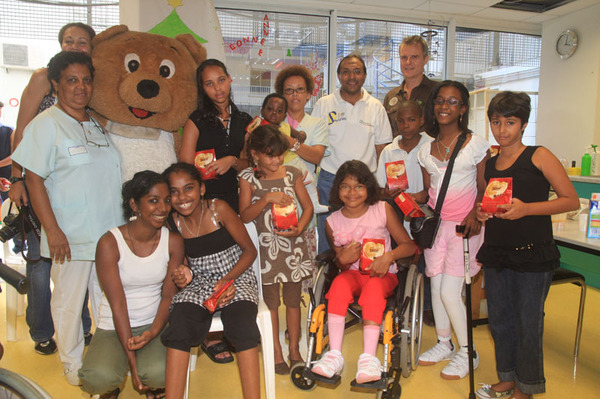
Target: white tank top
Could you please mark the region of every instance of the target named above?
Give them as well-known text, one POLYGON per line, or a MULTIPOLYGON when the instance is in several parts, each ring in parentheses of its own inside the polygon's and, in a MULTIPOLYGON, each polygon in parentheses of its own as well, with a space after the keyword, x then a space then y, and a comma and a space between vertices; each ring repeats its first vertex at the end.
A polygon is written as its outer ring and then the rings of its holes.
MULTIPOLYGON (((165 227, 161 228, 159 242, 154 252, 146 257, 138 257, 129 248, 119 228, 115 227, 110 230, 117 242, 120 257, 118 263, 119 272, 126 299, 129 318, 131 328, 147 325, 152 323, 156 315, 161 298, 162 286, 167 272, 169 257, 169 230, 165 227)), ((115 330, 111 309, 108 301, 103 291, 99 312, 99 320, 98 327, 105 330, 115 330)))

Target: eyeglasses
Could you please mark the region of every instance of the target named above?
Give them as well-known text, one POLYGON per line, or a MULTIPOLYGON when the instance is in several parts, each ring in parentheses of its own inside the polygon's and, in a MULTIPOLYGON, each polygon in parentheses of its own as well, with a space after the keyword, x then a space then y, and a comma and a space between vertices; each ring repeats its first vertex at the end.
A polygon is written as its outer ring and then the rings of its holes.
POLYGON ((88 127, 87 131, 86 135, 86 130, 82 122, 79 122, 83 132, 85 140, 86 140, 86 144, 97 147, 109 147, 109 143, 107 138, 107 134, 105 130, 95 119, 90 116, 89 118, 90 120, 94 125, 103 135, 105 140, 105 144, 100 144, 95 142, 88 139, 88 135, 91 137, 92 133, 88 127))
POLYGON ((348 192, 352 191, 352 189, 357 192, 363 192, 365 189, 366 191, 366 186, 361 184, 357 184, 356 186, 352 187, 348 185, 344 184, 343 184, 339 186, 339 189, 340 191, 348 193, 348 192))
POLYGON ((432 101, 434 105, 442 105, 445 103, 451 107, 455 107, 459 105, 463 105, 463 102, 455 98, 450 98, 445 100, 442 98, 436 98, 432 101))
POLYGON ((294 93, 301 94, 299 95, 306 93, 307 91, 308 90, 304 87, 299 87, 295 89, 291 88, 287 88, 283 90, 284 94, 289 95, 293 95, 294 93))

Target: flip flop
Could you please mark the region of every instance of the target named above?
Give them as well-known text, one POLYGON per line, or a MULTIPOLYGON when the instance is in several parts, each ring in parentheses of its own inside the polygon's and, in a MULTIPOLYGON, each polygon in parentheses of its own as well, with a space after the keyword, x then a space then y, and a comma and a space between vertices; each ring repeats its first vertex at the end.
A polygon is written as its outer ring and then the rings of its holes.
POLYGON ((290 369, 287 363, 285 362, 280 362, 282 363, 275 364, 275 373, 279 375, 286 375, 290 373, 290 369))
POLYGON ((149 399, 160 399, 165 398, 165 388, 160 388, 158 389, 152 390, 148 390, 146 393, 146 398, 149 399))
POLYGON ((223 364, 232 362, 235 360, 231 354, 231 350, 227 344, 222 341, 207 347, 203 342, 200 346, 204 353, 214 362, 219 364, 223 364), (222 358, 217 358, 216 356, 225 352, 229 352, 229 356, 222 358))

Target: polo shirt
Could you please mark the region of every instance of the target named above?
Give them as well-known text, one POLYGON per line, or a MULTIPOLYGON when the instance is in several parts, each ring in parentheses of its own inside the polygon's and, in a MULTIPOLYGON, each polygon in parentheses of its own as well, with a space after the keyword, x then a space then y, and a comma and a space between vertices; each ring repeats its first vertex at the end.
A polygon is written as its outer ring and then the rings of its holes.
POLYGON ((346 161, 355 159, 364 162, 374 174, 377 168, 377 156, 375 146, 390 143, 393 138, 387 114, 380 101, 370 95, 366 90, 362 87, 362 98, 353 105, 342 98, 338 88, 334 93, 320 99, 314 106, 312 116, 323 118, 328 126, 330 156, 322 158, 320 167, 330 173, 335 174, 340 166, 346 161))
POLYGON ((380 155, 376 176, 379 185, 383 188, 387 181, 385 170, 385 163, 396 161, 403 160, 405 164, 407 178, 409 187, 406 191, 410 193, 418 193, 424 189, 421 167, 418 160, 418 154, 420 147, 427 143, 433 142, 433 138, 422 132, 421 137, 416 147, 407 153, 404 149, 400 148, 398 144, 402 136, 395 137, 392 143, 386 146, 380 155))
POLYGON ((390 117, 390 122, 394 133, 394 137, 398 135, 396 124, 392 119, 394 110, 392 107, 402 101, 409 100, 417 102, 423 109, 429 96, 437 82, 430 79, 425 75, 423 75, 423 79, 419 85, 412 89, 410 97, 409 99, 405 90, 404 91, 405 84, 404 80, 401 85, 389 91, 384 98, 384 106, 390 117))
MULTIPOLYGON (((27 125, 21 142, 13 154, 13 160, 42 178, 49 198, 51 207, 60 228, 68 239, 72 260, 94 261, 96 245, 100 237, 110 229, 123 223, 121 203, 121 170, 120 157, 109 136, 105 134, 91 121, 80 123, 54 105, 38 115, 27 125), (90 143, 96 143, 103 146, 96 146, 90 143)), ((42 225, 41 255, 45 257, 50 256, 45 228, 42 225)))

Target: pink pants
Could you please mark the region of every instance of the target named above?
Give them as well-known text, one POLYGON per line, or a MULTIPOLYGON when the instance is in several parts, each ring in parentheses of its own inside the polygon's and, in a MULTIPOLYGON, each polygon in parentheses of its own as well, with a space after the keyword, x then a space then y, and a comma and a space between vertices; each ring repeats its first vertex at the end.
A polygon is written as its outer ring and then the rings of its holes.
POLYGON ((359 296, 358 302, 362 309, 363 319, 375 322, 381 325, 384 310, 386 305, 386 300, 393 292, 398 283, 397 276, 391 273, 387 273, 384 277, 372 277, 367 274, 363 274, 356 270, 348 270, 340 273, 333 281, 330 289, 326 296, 328 300, 328 311, 333 314, 345 316, 349 305, 353 302, 355 297, 359 296))

